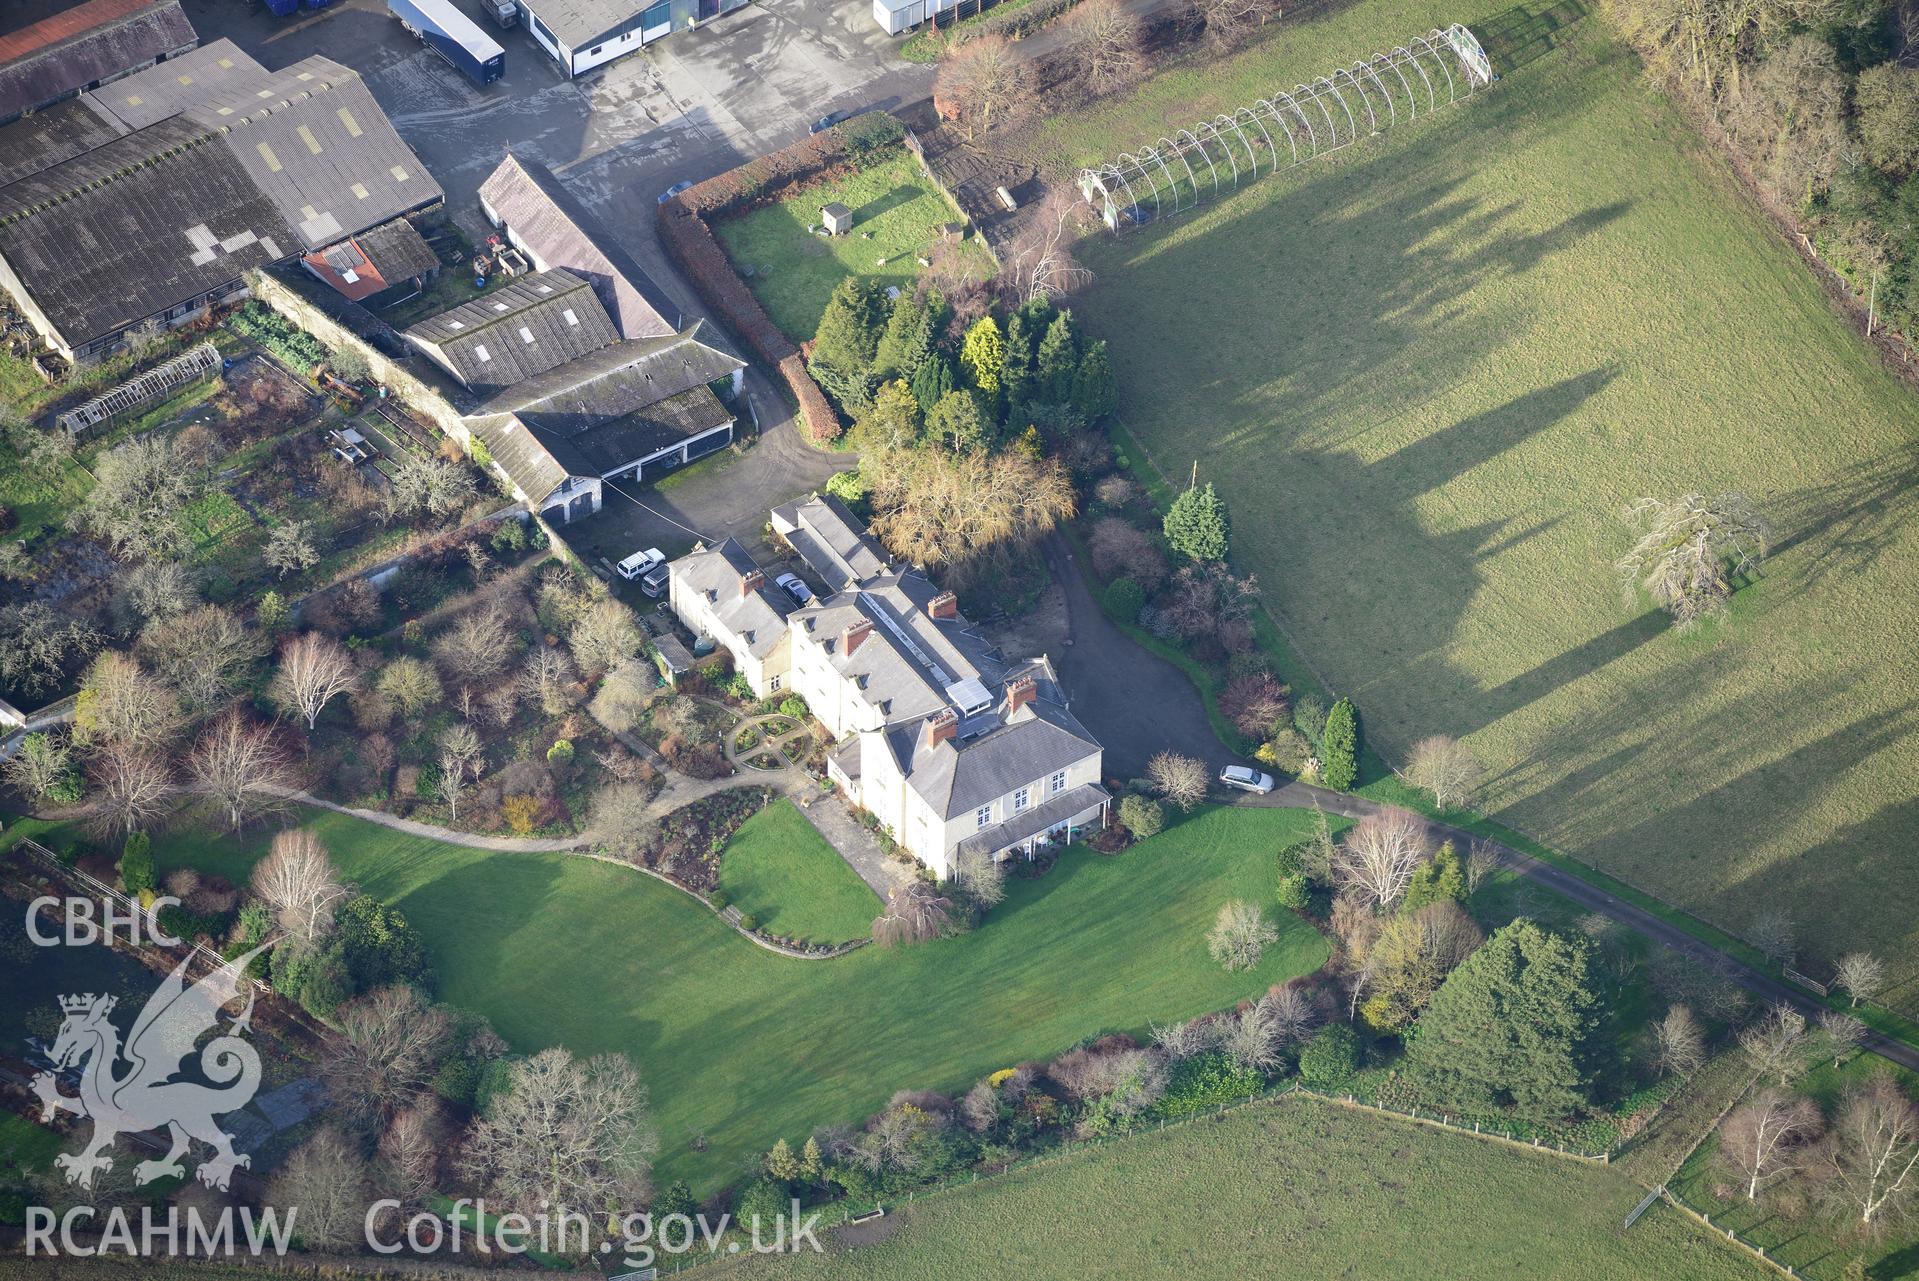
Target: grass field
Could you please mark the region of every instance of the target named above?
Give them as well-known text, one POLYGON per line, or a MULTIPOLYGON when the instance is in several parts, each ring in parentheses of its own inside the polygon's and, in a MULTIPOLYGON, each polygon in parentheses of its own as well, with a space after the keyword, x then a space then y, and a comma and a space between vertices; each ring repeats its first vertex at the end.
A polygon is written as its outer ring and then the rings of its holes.
POLYGON ((1497 818, 1736 932, 1782 903, 1798 916, 1804 963, 1816 974, 1841 950, 1866 945, 1891 963, 1896 1008, 1919 1009, 1919 923, 1909 910, 1919 812, 1919 669, 1909 662, 1919 573, 1917 403, 1830 311, 1814 278, 1743 198, 1723 164, 1648 86, 1599 15, 1392 0, 1290 25, 1249 53, 1175 72, 1088 116, 1053 118, 1023 143, 1030 158, 1058 174, 1453 19, 1478 28, 1505 78, 1484 95, 1150 229, 1085 241, 1081 255, 1098 276, 1079 312, 1112 345, 1125 423, 1159 469, 1183 479, 1194 460, 1235 507, 1236 558, 1312 665, 1360 704, 1371 739, 1392 761, 1424 733, 1465 734, 1493 772, 1488 808, 1497 818), (1677 636, 1642 604, 1623 605, 1609 565, 1629 539, 1619 511, 1635 496, 1743 489, 1778 527, 1774 558, 1725 625, 1677 636))
MULTIPOLYGON (((835 182, 810 187, 789 200, 715 223, 714 230, 732 261, 747 276, 747 282, 777 326, 795 341, 811 341, 834 287, 847 276, 860 275, 907 288, 919 273, 918 257, 925 253, 945 225, 960 221, 960 213, 921 171, 916 159, 906 152, 835 182), (854 230, 837 238, 810 234, 806 228, 820 224, 821 206, 838 201, 854 211, 854 230)), ((967 252, 977 257, 982 275, 991 271, 984 251, 967 242, 967 252)))
MULTIPOLYGON (((562 1044, 583 1055, 614 1049, 631 1055, 648 1082, 663 1140, 658 1172, 706 1192, 731 1179, 779 1136, 798 1141, 818 1125, 861 1120, 901 1088, 962 1088, 991 1070, 1061 1051, 1085 1036, 1215 1010, 1324 963, 1320 935, 1290 915, 1278 921, 1282 935, 1253 972, 1229 975, 1207 957, 1204 935, 1219 907, 1231 898, 1270 899, 1273 851, 1308 832, 1311 817, 1296 811, 1215 809, 1202 812, 1146 844, 1111 859, 1075 849, 1045 878, 1011 880, 1006 901, 971 934, 898 951, 869 947, 829 962, 784 959, 740 938, 687 896, 631 871, 565 855, 498 854, 412 837, 336 814, 315 815, 312 822, 345 875, 402 910, 426 941, 446 1001, 485 1013, 519 1050, 562 1044)), ((239 842, 194 834, 155 841, 163 869, 188 864, 240 881, 264 849, 264 833, 239 842)))
POLYGON ((1298 1102, 1255 1107, 1136 1138, 902 1208, 884 1222, 892 1235, 880 1244, 736 1265, 730 1275, 773 1278, 1061 1278, 1200 1276, 1213 1279, 1284 1276, 1419 1281, 1490 1277, 1710 1279, 1759 1277, 1761 1270, 1665 1206, 1655 1207, 1627 1233, 1620 1225, 1644 1191, 1617 1171, 1562 1162, 1320 1104, 1298 1102))
POLYGON ((720 884, 734 905, 776 935, 813 942, 838 943, 865 936, 882 905, 877 896, 788 799, 781 799, 747 821, 728 844, 721 859, 720 884))

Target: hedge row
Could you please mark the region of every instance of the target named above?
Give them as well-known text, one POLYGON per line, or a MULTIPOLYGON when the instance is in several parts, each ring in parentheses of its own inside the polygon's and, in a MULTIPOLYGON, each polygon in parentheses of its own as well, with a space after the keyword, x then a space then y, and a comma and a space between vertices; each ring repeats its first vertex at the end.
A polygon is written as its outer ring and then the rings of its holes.
POLYGON ((827 177, 848 163, 848 132, 864 143, 872 131, 863 117, 805 139, 701 183, 659 206, 656 215, 662 242, 677 267, 688 276, 705 301, 763 362, 778 369, 798 402, 810 437, 821 445, 836 439, 844 429, 838 414, 808 372, 801 351, 771 320, 734 268, 708 225, 708 219, 770 200, 796 184, 827 177))

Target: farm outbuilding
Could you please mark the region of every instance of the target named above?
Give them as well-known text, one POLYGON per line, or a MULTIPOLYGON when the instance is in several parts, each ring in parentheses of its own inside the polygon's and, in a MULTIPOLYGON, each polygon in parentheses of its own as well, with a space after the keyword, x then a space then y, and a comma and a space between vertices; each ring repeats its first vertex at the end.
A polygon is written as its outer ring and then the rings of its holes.
POLYGON ((876 22, 889 34, 899 34, 928 21, 934 20, 938 15, 956 12, 961 0, 873 0, 873 15, 876 22))
POLYGON ((837 236, 845 234, 853 227, 853 214, 851 209, 843 203, 833 202, 822 207, 820 212, 823 226, 830 235, 837 236))

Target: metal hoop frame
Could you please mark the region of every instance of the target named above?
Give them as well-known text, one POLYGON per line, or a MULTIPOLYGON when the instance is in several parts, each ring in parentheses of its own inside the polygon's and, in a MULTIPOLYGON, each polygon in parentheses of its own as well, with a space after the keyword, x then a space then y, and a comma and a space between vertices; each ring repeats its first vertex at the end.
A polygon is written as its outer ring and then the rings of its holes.
POLYGON ((1080 192, 1110 228, 1119 229, 1188 210, 1261 174, 1261 145, 1270 159, 1265 172, 1276 172, 1351 145, 1362 136, 1357 119, 1362 109, 1372 136, 1399 124, 1399 107, 1405 105, 1409 122, 1420 116, 1419 89, 1424 88, 1427 113, 1470 96, 1491 82, 1491 66, 1482 46, 1470 30, 1458 24, 1409 38, 1404 44, 1313 80, 1176 132, 1079 175, 1080 192), (1281 153, 1270 129, 1276 123, 1285 137, 1289 153, 1281 153), (1210 180, 1210 192, 1201 186, 1201 173, 1210 180), (1405 73, 1410 66, 1420 85, 1405 73))

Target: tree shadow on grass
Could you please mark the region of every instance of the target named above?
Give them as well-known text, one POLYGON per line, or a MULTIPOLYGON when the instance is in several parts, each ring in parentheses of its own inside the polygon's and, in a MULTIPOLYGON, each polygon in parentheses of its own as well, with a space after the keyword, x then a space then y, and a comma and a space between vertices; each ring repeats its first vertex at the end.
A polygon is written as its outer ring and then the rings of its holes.
POLYGON ((913 203, 927 193, 923 189, 902 183, 854 210, 854 224, 855 230, 897 208, 913 203))
POLYGON ((1766 503, 1780 536, 1771 553, 1774 559, 1803 545, 1809 554, 1796 559, 1803 567, 1791 581, 1791 590, 1805 590, 1835 571, 1847 578, 1871 568, 1888 549, 1895 546, 1919 501, 1919 443, 1913 443, 1855 463, 1823 483, 1794 490, 1766 503))

